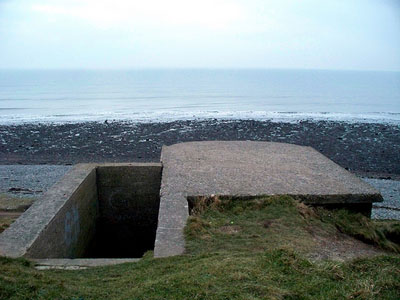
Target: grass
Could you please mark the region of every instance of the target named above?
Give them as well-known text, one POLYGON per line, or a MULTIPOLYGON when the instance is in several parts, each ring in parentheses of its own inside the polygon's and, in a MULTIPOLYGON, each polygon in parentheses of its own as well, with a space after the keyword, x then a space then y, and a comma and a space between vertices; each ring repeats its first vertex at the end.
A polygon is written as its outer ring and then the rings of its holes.
POLYGON ((16 219, 16 217, 5 216, 1 216, 0 214, 0 233, 2 232, 10 226, 16 219))
POLYGON ((308 217, 314 214, 312 209, 288 197, 269 197, 243 201, 239 199, 215 199, 199 198, 186 227, 186 238, 188 242, 187 248, 189 253, 200 253, 205 250, 213 252, 235 252, 239 251, 256 252, 277 248, 290 248, 302 253, 309 252, 313 246, 313 241, 307 229, 316 218, 308 217))
POLYGON ((32 197, 20 197, 11 195, 4 193, 0 193, 0 233, 10 226, 10 224, 15 221, 19 214, 25 211, 33 202, 36 199, 32 197), (16 213, 10 215, 9 212, 16 213))
POLYGON ((75 271, 59 270, 37 271, 28 261, 21 259, 0 258, 0 299, 186 299, 400 299, 400 257, 393 252, 366 258, 358 258, 342 262, 330 260, 312 260, 307 256, 320 246, 316 235, 329 237, 343 230, 355 236, 361 235, 372 237, 369 242, 392 251, 397 251, 392 244, 399 246, 392 240, 400 222, 374 222, 367 219, 360 222, 361 216, 338 211, 331 212, 309 208, 288 197, 271 197, 243 201, 236 199, 198 199, 185 230, 187 251, 184 255, 158 259, 153 259, 150 251, 140 262, 75 271), (368 230, 361 230, 366 223, 368 230))
POLYGON ((36 198, 34 197, 24 197, 16 196, 5 193, 0 193, 0 210, 9 211, 24 211, 33 203, 36 198))
POLYGON ((333 213, 323 209, 319 209, 319 214, 323 222, 333 224, 339 231, 354 237, 369 244, 373 244, 383 249, 386 249, 395 252, 400 253, 400 221, 372 221, 364 216, 356 214, 353 214, 345 210, 339 210, 333 213))

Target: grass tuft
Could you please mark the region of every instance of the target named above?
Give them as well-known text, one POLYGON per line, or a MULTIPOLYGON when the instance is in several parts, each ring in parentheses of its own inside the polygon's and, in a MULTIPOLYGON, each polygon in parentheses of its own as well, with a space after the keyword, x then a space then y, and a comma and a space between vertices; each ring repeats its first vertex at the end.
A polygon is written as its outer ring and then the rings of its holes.
POLYGON ((366 243, 375 245, 383 249, 395 252, 400 253, 400 221, 375 221, 370 219, 359 213, 353 213, 344 209, 331 211, 328 211, 324 209, 319 209, 318 214, 323 222, 334 224, 339 231, 354 237, 366 243))

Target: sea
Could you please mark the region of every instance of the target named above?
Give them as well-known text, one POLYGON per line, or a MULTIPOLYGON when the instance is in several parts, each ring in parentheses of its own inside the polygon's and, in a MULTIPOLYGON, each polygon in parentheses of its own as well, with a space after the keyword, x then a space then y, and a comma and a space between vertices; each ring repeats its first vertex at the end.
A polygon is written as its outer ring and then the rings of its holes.
POLYGON ((400 124, 400 72, 313 70, 245 69, 144 69, 142 70, 0 70, 0 124, 47 123, 71 123, 92 121, 167 122, 179 120, 200 120, 207 119, 236 120, 240 119, 267 120, 282 122, 297 122, 301 120, 316 120, 400 124))

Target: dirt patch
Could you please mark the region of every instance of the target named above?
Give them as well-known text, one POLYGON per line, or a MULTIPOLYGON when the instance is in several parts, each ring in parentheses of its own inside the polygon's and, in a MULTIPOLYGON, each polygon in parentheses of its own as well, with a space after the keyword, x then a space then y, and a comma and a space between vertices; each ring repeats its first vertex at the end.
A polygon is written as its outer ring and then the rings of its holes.
POLYGON ((273 221, 271 220, 267 220, 265 221, 264 221, 262 225, 263 225, 264 228, 269 228, 273 223, 273 221))
POLYGON ((297 208, 298 211, 301 216, 305 219, 317 218, 317 214, 316 214, 314 209, 310 206, 308 206, 301 202, 297 202, 296 204, 297 208))
POLYGON ((229 225, 225 226, 221 226, 218 231, 225 234, 231 235, 239 233, 241 231, 241 227, 240 226, 232 225, 229 225))
POLYGON ((331 259, 329 260, 343 261, 363 257, 372 257, 377 255, 388 254, 388 251, 383 250, 371 244, 368 244, 359 239, 357 239, 341 232, 337 227, 333 230, 323 229, 316 225, 311 225, 313 220, 318 219, 318 215, 313 207, 308 206, 302 203, 297 203, 297 209, 299 213, 307 222, 309 225, 305 228, 311 235, 312 239, 315 244, 314 249, 307 255, 314 260, 331 259))
POLYGON ((327 234, 327 232, 321 229, 309 226, 308 230, 312 236, 313 241, 316 243, 314 250, 309 253, 308 257, 313 260, 327 260, 325 259, 340 261, 344 261, 362 257, 371 257, 379 255, 388 254, 388 252, 371 245, 365 243, 361 241, 339 232, 332 234, 327 234))

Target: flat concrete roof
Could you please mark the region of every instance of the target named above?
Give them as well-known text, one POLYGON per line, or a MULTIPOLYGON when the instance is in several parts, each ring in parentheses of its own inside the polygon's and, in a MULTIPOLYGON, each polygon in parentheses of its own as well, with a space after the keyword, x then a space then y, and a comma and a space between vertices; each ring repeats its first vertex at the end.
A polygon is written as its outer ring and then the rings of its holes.
POLYGON ((184 251, 183 231, 189 212, 187 200, 187 196, 210 196, 215 195, 238 196, 285 195, 296 195, 307 204, 326 204, 367 203, 382 201, 382 197, 377 190, 361 180, 312 148, 282 143, 243 141, 208 141, 183 143, 163 147, 161 157, 163 167, 160 197, 160 206, 157 235, 155 246, 155 256, 159 257, 180 254, 184 251))

